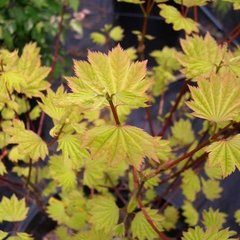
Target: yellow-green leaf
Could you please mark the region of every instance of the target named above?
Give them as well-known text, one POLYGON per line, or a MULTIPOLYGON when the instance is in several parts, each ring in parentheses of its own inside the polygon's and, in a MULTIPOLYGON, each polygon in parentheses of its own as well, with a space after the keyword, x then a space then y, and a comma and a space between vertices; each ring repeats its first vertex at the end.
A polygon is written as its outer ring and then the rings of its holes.
POLYGON ((182 206, 183 212, 183 216, 186 218, 185 221, 187 223, 191 226, 195 226, 198 223, 199 215, 197 211, 194 207, 191 202, 187 201, 184 201, 184 205, 182 206))
POLYGON ((30 111, 29 116, 29 118, 32 120, 36 120, 39 116, 40 118, 41 111, 40 107, 37 105, 30 111))
POLYGON ((89 147, 93 160, 102 156, 112 165, 115 165, 125 160, 127 162, 132 165, 138 170, 139 170, 146 156, 153 159, 154 161, 158 162, 157 154, 156 150, 156 146, 158 146, 158 141, 142 130, 138 128, 130 126, 122 126, 105 125, 98 127, 96 127, 86 132, 83 136, 83 146, 89 147))
POLYGON ((204 231, 198 226, 195 228, 189 228, 187 232, 183 232, 183 238, 182 236, 181 240, 203 240, 204 238, 204 231))
POLYGON ((194 116, 216 122, 224 122, 229 120, 233 120, 236 115, 240 110, 240 85, 236 81, 232 74, 229 73, 223 77, 213 74, 210 77, 210 79, 206 79, 201 77, 198 78, 198 88, 189 85, 189 87, 191 94, 193 100, 185 103, 194 111, 193 114, 194 116))
POLYGON ((40 158, 44 160, 46 155, 48 155, 48 150, 47 145, 37 134, 30 130, 25 130, 24 128, 24 124, 22 121, 14 119, 13 122, 13 127, 8 128, 3 130, 11 136, 10 140, 9 138, 9 143, 13 143, 18 144, 17 148, 19 153, 25 155, 27 155, 35 161, 36 161, 40 158))
POLYGON ((91 200, 91 208, 89 212, 92 215, 90 221, 93 225, 94 223, 94 228, 97 230, 104 230, 106 233, 112 231, 112 230, 117 224, 119 216, 119 210, 116 204, 112 198, 98 197, 98 198, 91 200))
POLYGON ((189 8, 190 7, 197 6, 201 6, 206 5, 209 0, 174 0, 175 2, 179 4, 183 4, 185 6, 189 8))
POLYGON ((236 211, 235 210, 234 216, 236 220, 236 224, 237 222, 239 226, 240 224, 240 209, 236 211))
POLYGON ((124 223, 121 223, 117 225, 114 230, 115 230, 115 233, 117 237, 124 237, 125 233, 125 228, 124 223))
POLYGON ((181 187, 184 195, 188 200, 193 201, 196 199, 196 194, 200 191, 201 187, 200 184, 200 180, 197 174, 191 169, 187 169, 180 175, 183 176, 182 181, 181 187))
POLYGON ((222 176, 225 177, 232 173, 235 169, 236 166, 240 171, 240 159, 239 161, 240 151, 239 147, 240 141, 240 134, 235 135, 235 136, 228 140, 223 140, 216 142, 213 143, 205 149, 207 150, 205 151, 209 152, 208 162, 210 167, 219 164, 222 170, 222 176))
POLYGON ((163 214, 163 215, 165 218, 163 222, 162 223, 163 228, 167 231, 170 231, 172 229, 176 229, 177 226, 176 226, 179 216, 179 212, 175 207, 171 206, 167 206, 164 211, 163 214))
POLYGON ((142 4, 146 1, 144 0, 116 0, 119 2, 124 2, 136 4, 142 4))
POLYGON ((169 5, 163 4, 159 4, 158 6, 161 10, 159 14, 166 19, 166 23, 170 23, 173 24, 173 27, 175 31, 183 30, 188 34, 192 33, 193 32, 198 32, 198 23, 189 18, 187 18, 181 15, 181 13, 174 7, 169 5))
POLYGON ((58 200, 53 199, 55 198, 50 198, 50 201, 48 207, 47 205, 47 210, 46 212, 48 213, 49 217, 58 222, 58 224, 60 224, 64 223, 64 222, 68 216, 66 215, 65 210, 64 203, 58 200))
POLYGON ((90 37, 94 44, 95 43, 99 45, 104 45, 106 42, 106 36, 101 33, 95 32, 94 32, 90 34, 90 37))
POLYGON ((4 164, 0 159, 0 176, 3 176, 6 172, 7 174, 7 172, 6 168, 4 164))
POLYGON ((3 232, 1 229, 0 232, 0 239, 4 239, 9 233, 7 232, 3 232))
MULTIPOLYGON (((151 240, 155 239, 159 237, 158 235, 151 226, 148 222, 145 215, 144 215, 143 211, 139 211, 135 216, 132 222, 131 226, 133 237, 134 238, 138 238, 136 239, 142 240, 146 239, 151 240)), ((161 224, 164 220, 164 217, 156 212, 158 212, 158 210, 156 210, 148 208, 144 208, 148 215, 154 223, 156 227, 159 231, 163 231, 161 224)))
POLYGON ((23 232, 17 232, 17 236, 22 240, 34 240, 34 239, 30 234, 23 232))
POLYGON ((203 219, 203 223, 206 228, 217 228, 218 230, 222 229, 223 225, 226 221, 227 214, 218 211, 220 210, 218 209, 215 211, 211 208, 210 207, 208 211, 204 210, 202 214, 203 219))
POLYGON ((211 179, 215 179, 219 180, 222 179, 222 172, 220 166, 220 165, 211 166, 211 167, 209 166, 207 162, 205 162, 204 169, 205 172, 207 176, 211 179))
POLYGON ((25 199, 19 200, 17 198, 14 193, 10 199, 4 196, 3 197, 0 203, 0 220, 2 220, 10 222, 15 222, 24 220, 27 217, 28 207, 26 207, 25 199))
POLYGON ((240 9, 240 0, 224 0, 224 1, 233 3, 234 9, 235 10, 236 10, 240 9))
POLYGON ((115 26, 117 27, 112 28, 109 33, 110 38, 117 42, 117 41, 121 41, 123 39, 124 35, 123 36, 124 29, 119 26, 115 26))
POLYGON ((202 185, 202 190, 207 199, 211 200, 212 201, 216 199, 220 198, 220 193, 222 192, 222 188, 220 186, 220 182, 213 179, 207 180, 201 179, 202 184, 203 186, 202 185))

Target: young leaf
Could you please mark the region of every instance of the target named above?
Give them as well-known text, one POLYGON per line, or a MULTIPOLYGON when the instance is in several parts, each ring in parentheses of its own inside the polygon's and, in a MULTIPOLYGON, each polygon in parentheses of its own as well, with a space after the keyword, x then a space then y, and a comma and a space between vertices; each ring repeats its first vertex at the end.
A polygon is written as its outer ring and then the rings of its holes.
POLYGON ((215 212, 212 208, 208 208, 210 209, 208 211, 204 210, 202 214, 203 219, 203 223, 206 228, 206 229, 211 228, 222 229, 223 225, 226 221, 227 214, 219 212, 218 208, 215 212))
POLYGON ((7 232, 3 232, 1 229, 0 231, 0 239, 5 239, 6 237, 9 233, 7 232))
POLYGON ((236 224, 237 222, 239 226, 240 224, 240 210, 236 210, 238 211, 235 211, 234 216, 236 220, 236 224))
POLYGON ((119 2, 125 2, 135 4, 142 4, 146 1, 144 0, 116 0, 119 2))
POLYGON ((219 47, 213 37, 208 33, 207 33, 204 38, 200 37, 201 36, 196 35, 192 37, 187 36, 186 39, 181 39, 180 43, 183 50, 185 54, 178 54, 178 59, 185 69, 181 70, 189 79, 198 76, 203 76, 208 77, 210 72, 216 71, 216 67, 220 66, 220 64, 223 58, 223 53, 225 53, 227 49, 219 47))
POLYGON ((240 163, 239 156, 240 152, 239 148, 240 140, 240 134, 235 135, 235 136, 228 140, 223 140, 216 142, 213 143, 206 148, 206 152, 209 152, 208 162, 210 167, 215 165, 218 164, 221 166, 222 171, 222 175, 224 178, 230 174, 234 171, 236 166, 240 171, 240 163))
POLYGON ((41 114, 41 110, 39 106, 37 105, 30 111, 29 116, 29 118, 32 120, 36 120, 40 115, 41 114))
POLYGON ((49 217, 58 222, 58 224, 62 224, 68 217, 65 212, 65 208, 63 203, 62 202, 58 200, 54 200, 54 198, 50 198, 49 205, 47 207, 47 212, 49 216, 49 217))
POLYGON ((75 171, 73 169, 73 162, 69 159, 64 159, 60 156, 52 155, 54 156, 51 156, 49 161, 51 174, 52 178, 63 188, 63 191, 67 191, 71 190, 76 187, 77 183, 75 171))
POLYGON ((171 206, 167 206, 164 211, 163 214, 165 218, 163 222, 162 223, 163 228, 167 231, 170 231, 172 229, 176 229, 176 225, 179 217, 179 212, 175 207, 171 206))
POLYGON ((179 4, 183 4, 185 6, 189 8, 191 7, 198 6, 202 6, 207 4, 208 0, 174 0, 175 2, 179 4))
POLYGON ((219 77, 218 75, 212 74, 209 80, 202 78, 203 77, 198 78, 198 88, 191 86, 189 86, 193 100, 185 103, 194 111, 193 115, 197 117, 206 119, 209 121, 213 121, 217 123, 224 122, 229 120, 233 120, 236 114, 240 112, 240 85, 236 83, 236 81, 232 74, 229 73, 223 77, 219 77))
POLYGON ((5 166, 1 160, 0 161, 0 176, 2 176, 6 173, 7 173, 6 167, 5 166))
POLYGON ((96 32, 94 32, 90 34, 90 37, 94 44, 95 43, 99 45, 104 45, 106 42, 106 36, 104 34, 96 32))
POLYGON ((30 234, 23 232, 17 232, 17 236, 22 240, 34 240, 34 239, 30 234))
POLYGON ((92 216, 90 220, 91 223, 94 224, 94 228, 97 230, 104 230, 106 233, 112 231, 112 230, 116 225, 118 221, 119 215, 119 210, 116 204, 112 198, 99 197, 90 201, 91 206, 90 213, 92 216))
POLYGON ((199 215, 197 211, 193 206, 191 202, 187 201, 184 201, 184 205, 182 206, 183 212, 183 216, 186 218, 185 221, 187 223, 191 226, 195 226, 198 223, 199 215))
POLYGON ((146 72, 146 61, 142 62, 131 63, 127 53, 118 45, 107 55, 97 52, 88 52, 88 59, 89 63, 80 61, 74 61, 74 66, 77 77, 72 78, 70 77, 66 77, 69 85, 73 92, 60 102, 64 106, 74 104, 90 110, 103 108, 108 105, 107 101, 109 97, 113 100, 115 106, 123 104, 137 107, 142 106, 149 98, 145 93, 151 84, 148 80, 144 80, 146 72), (124 102, 117 96, 124 96, 124 102), (132 96, 138 96, 138 100, 136 103, 136 99, 132 96), (127 97, 126 92, 132 93, 127 97))
POLYGON ((214 179, 221 180, 222 178, 222 172, 220 166, 221 165, 217 165, 209 167, 209 166, 207 162, 205 162, 204 169, 204 170, 206 174, 210 179, 214 179))
POLYGON ((181 119, 179 121, 175 122, 174 123, 173 127, 171 127, 172 135, 172 142, 171 140, 172 145, 178 145, 183 146, 192 143, 194 140, 194 133, 192 129, 192 125, 190 121, 191 120, 185 119, 187 120, 181 119))
POLYGON ((192 33, 193 32, 198 32, 198 23, 194 22, 192 19, 188 18, 186 18, 183 16, 181 14, 175 7, 169 5, 163 4, 159 4, 158 6, 161 10, 159 14, 166 19, 166 23, 172 23, 173 25, 173 29, 177 31, 182 30, 183 30, 188 34, 192 33))
POLYGON ((196 199, 196 194, 200 191, 201 187, 200 184, 200 180, 197 174, 191 169, 187 169, 180 175, 184 177, 182 179, 182 183, 181 187, 183 192, 183 194, 188 200, 193 201, 196 199))
POLYGON ((235 10, 236 10, 240 9, 240 0, 224 0, 224 1, 233 3, 234 9, 235 10))
MULTIPOLYGON (((137 239, 142 240, 146 239, 151 240, 155 239, 159 237, 158 235, 151 226, 147 220, 143 212, 141 211, 135 215, 135 216, 132 222, 131 226, 133 237, 134 238, 139 238, 137 239)), ((149 208, 145 208, 145 210, 155 225, 159 231, 163 231, 161 224, 164 220, 164 217, 156 212, 158 212, 158 210, 151 209, 149 208)))
POLYGON ((98 127, 96 127, 86 132, 83 136, 82 145, 88 147, 91 152, 93 159, 99 158, 100 156, 104 156, 105 159, 113 166, 125 160, 135 167, 139 171, 141 166, 144 160, 145 155, 146 156, 153 159, 154 161, 158 162, 156 147, 158 144, 157 140, 149 135, 145 132, 138 128, 130 126, 122 126, 105 125, 98 127))
POLYGON ((202 185, 202 190, 206 198, 212 201, 216 199, 220 198, 220 193, 222 192, 222 188, 218 185, 220 185, 220 182, 212 179, 208 180, 201 179, 202 184, 203 186, 202 185))
POLYGON ((25 199, 19 200, 17 198, 14 193, 10 199, 9 199, 4 196, 3 197, 0 203, 0 220, 2 220, 10 222, 15 222, 24 220, 26 218, 29 207, 26 207, 25 199))
POLYGON ((112 28, 109 33, 109 37, 115 41, 118 42, 116 41, 121 41, 123 39, 124 35, 123 36, 124 29, 119 26, 115 26, 117 27, 112 28))
MULTIPOLYGON (((159 185, 160 180, 159 175, 157 175, 149 179, 144 183, 144 186, 147 190, 148 188, 152 189, 157 186, 159 185)), ((149 168, 147 168, 147 169, 143 171, 143 174, 146 176, 154 172, 155 171, 149 168)))
POLYGON ((115 229, 115 233, 117 237, 123 237, 125 234, 125 228, 124 223, 119 223, 121 224, 116 225, 115 229))
POLYGON ((203 240, 204 238, 204 231, 198 226, 195 228, 189 228, 187 232, 183 232, 183 238, 182 236, 181 240, 203 240))
POLYGON ((48 150, 47 145, 37 134, 30 130, 25 130, 24 124, 21 120, 14 119, 13 122, 13 127, 8 128, 3 131, 7 133, 12 136, 9 140, 9 143, 14 143, 18 144, 17 148, 19 153, 25 155, 27 155, 35 161, 36 161, 40 158, 44 160, 46 155, 48 155, 48 150))

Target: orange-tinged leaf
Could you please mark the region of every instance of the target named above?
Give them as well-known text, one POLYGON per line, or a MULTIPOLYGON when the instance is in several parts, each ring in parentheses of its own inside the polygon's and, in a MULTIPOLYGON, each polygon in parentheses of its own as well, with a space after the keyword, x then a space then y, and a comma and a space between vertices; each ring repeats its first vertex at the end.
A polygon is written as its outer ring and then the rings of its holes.
POLYGON ((207 150, 205 151, 209 152, 208 162, 210 167, 219 164, 222 170, 222 176, 225 177, 232 173, 235 169, 236 166, 240 171, 240 159, 239 161, 240 151, 239 147, 240 143, 240 134, 238 134, 232 138, 228 140, 223 140, 216 142, 213 143, 205 149, 207 150))
POLYGON ((193 110, 194 110, 193 114, 194 116, 206 119, 209 121, 213 121, 217 123, 226 121, 233 120, 236 115, 240 110, 240 86, 232 74, 229 73, 223 77, 219 77, 218 75, 212 74, 209 80, 201 77, 198 78, 198 88, 191 86, 189 86, 193 100, 185 103, 193 110))
POLYGON ((160 15, 166 19, 166 23, 172 23, 173 25, 174 30, 179 31, 179 30, 183 30, 188 34, 192 33, 193 32, 198 32, 198 28, 197 27, 198 25, 199 24, 192 20, 193 19, 183 17, 179 11, 174 7, 169 5, 164 4, 160 4, 157 6, 161 9, 160 14, 160 15))
POLYGON ((152 137, 141 129, 135 127, 129 126, 122 126, 105 125, 98 127, 96 127, 86 132, 83 136, 83 146, 88 147, 91 153, 93 160, 103 155, 111 165, 115 165, 125 160, 132 165, 139 171, 141 166, 144 161, 144 157, 148 157, 153 159, 154 161, 158 162, 156 147, 158 144, 157 139, 152 137))

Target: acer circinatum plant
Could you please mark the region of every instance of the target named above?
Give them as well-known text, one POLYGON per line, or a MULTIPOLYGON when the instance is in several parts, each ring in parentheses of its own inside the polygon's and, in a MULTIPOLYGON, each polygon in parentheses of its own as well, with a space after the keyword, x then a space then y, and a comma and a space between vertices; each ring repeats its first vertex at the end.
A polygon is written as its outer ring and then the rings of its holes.
MULTIPOLYGON (((151 56, 156 59, 157 65, 148 71, 143 49, 146 30, 138 34, 140 61, 131 61, 132 57, 118 45, 106 53, 88 51, 88 61, 74 61, 75 76, 65 78, 71 91, 66 91, 64 85, 60 85, 55 92, 50 87, 51 83, 45 80, 51 69, 41 65, 40 49, 33 43, 26 44, 21 55, 16 51, 0 50, 0 93, 1 121, 0 144, 1 150, 0 179, 14 194, 10 197, 4 196, 0 203, 0 221, 13 222, 13 230, 9 232, 0 230, 0 239, 33 239, 30 233, 18 231, 18 223, 27 218, 30 203, 35 204, 43 212, 57 222, 56 234, 59 239, 168 239, 170 230, 177 229, 180 217, 184 215, 185 229, 181 229, 181 235, 174 236, 183 240, 198 239, 237 239, 236 232, 223 226, 227 219, 227 214, 211 207, 199 212, 197 206, 199 195, 212 202, 221 197, 220 181, 240 167, 240 133, 240 85, 239 80, 240 66, 239 49, 232 51, 225 45, 219 45, 208 32, 204 37, 194 33, 181 40, 182 51, 166 47, 162 50, 152 52, 151 56), (172 82, 176 80, 173 72, 179 69, 187 79, 168 112, 164 110, 164 94, 172 82), (137 127, 126 124, 128 116, 134 108, 146 108, 150 133, 137 127), (49 133, 52 139, 49 143, 41 137, 41 128, 45 113, 51 118, 53 125, 49 133), (159 95, 161 99, 158 115, 158 126, 153 126, 149 110, 159 95), (170 203, 180 189, 183 204, 179 207, 170 203), (200 131, 195 130, 192 123, 196 119, 202 119, 200 131), (9 172, 18 175, 19 182, 9 178, 9 172), (40 117, 40 126, 37 130, 32 122, 40 117), (14 166, 8 170, 5 164, 7 158, 14 166), (32 107, 29 101, 34 98, 38 100, 36 106, 32 107), (49 199, 46 205, 45 198, 49 199)), ((166 18, 166 23, 172 23, 175 30, 183 29, 187 33, 198 32, 197 23, 173 7, 159 3, 160 15, 166 18)), ((206 4, 207 1, 177 1, 183 9, 206 4)), ((145 20, 149 16, 150 10, 154 4, 167 1, 147 1, 145 20)), ((240 209, 236 209, 235 216, 236 222, 240 224, 240 209)), ((141 4, 145 1, 128 0, 127 2, 141 4)), ((122 36, 122 29, 116 34, 122 36)), ((99 42, 94 34, 94 41, 99 42)))

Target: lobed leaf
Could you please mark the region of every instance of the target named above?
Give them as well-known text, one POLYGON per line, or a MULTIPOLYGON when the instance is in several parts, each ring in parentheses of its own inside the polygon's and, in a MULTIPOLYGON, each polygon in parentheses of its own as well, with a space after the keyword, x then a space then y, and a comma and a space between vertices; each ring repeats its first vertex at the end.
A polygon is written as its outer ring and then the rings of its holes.
MULTIPOLYGON (((146 239, 151 240, 155 239, 159 237, 158 235, 151 226, 148 222, 143 212, 141 211, 135 215, 135 216, 132 222, 131 226, 133 237, 134 238, 138 238, 136 239, 142 240, 146 239)), ((156 212, 158 212, 158 210, 147 208, 143 209, 145 210, 159 231, 163 231, 161 224, 164 220, 164 217, 156 212)))
POLYGON ((236 219, 236 224, 237 222, 239 226, 240 224, 240 209, 236 210, 234 214, 234 218, 236 219))
POLYGON ((191 202, 187 201, 184 201, 184 204, 182 208, 183 209, 183 213, 182 215, 186 218, 185 221, 185 222, 189 224, 189 226, 194 226, 198 223, 199 215, 197 211, 194 207, 191 202))
POLYGON ((224 1, 233 3, 234 9, 235 10, 236 10, 240 9, 240 0, 224 0, 224 1))
POLYGON ((10 199, 4 196, 3 197, 0 203, 0 221, 4 220, 5 221, 12 222, 16 222, 24 220, 27 217, 28 207, 26 207, 25 199, 18 200, 14 193, 10 199))
POLYGON ((240 163, 239 156, 240 152, 239 148, 240 140, 240 134, 238 134, 228 140, 223 140, 216 142, 213 143, 206 148, 206 152, 209 152, 208 162, 210 167, 219 164, 222 170, 222 175, 224 178, 230 174, 234 171, 236 166, 240 171, 240 163))
POLYGON ((211 75, 209 80, 201 77, 198 78, 198 88, 189 85, 189 87, 191 94, 193 100, 185 103, 194 111, 193 115, 197 117, 206 119, 209 121, 213 121, 217 123, 224 122, 229 120, 233 120, 236 114, 240 112, 240 85, 236 81, 232 74, 229 73, 223 77, 213 74, 211 75))
POLYGON ((112 198, 100 197, 97 198, 90 201, 91 206, 92 206, 89 212, 92 215, 90 221, 93 225, 94 223, 94 228, 97 230, 104 230, 107 234, 107 232, 111 232, 112 230, 117 224, 119 216, 119 210, 116 204, 112 198))
POLYGON ((124 126, 102 125, 104 126, 96 127, 86 132, 83 136, 82 142, 83 146, 88 147, 91 153, 93 160, 102 156, 113 166, 125 160, 127 162, 132 165, 139 171, 141 166, 144 161, 144 157, 148 157, 158 162, 156 147, 159 146, 156 138, 154 138, 149 135, 142 130, 138 128, 130 126, 124 126))
POLYGON ((166 23, 170 23, 173 24, 173 29, 177 31, 182 30, 183 30, 188 34, 189 34, 193 32, 198 32, 198 23, 189 18, 187 18, 181 15, 181 14, 175 7, 168 5, 164 4, 160 4, 157 6, 161 9, 159 14, 166 19, 166 23))
POLYGON ((202 185, 202 190, 206 198, 212 201, 216 199, 220 198, 221 195, 219 194, 222 192, 222 188, 218 185, 220 185, 220 182, 213 179, 207 180, 201 179, 202 184, 203 186, 202 185))
POLYGON ((183 4, 185 6, 189 8, 191 7, 198 6, 202 6, 206 5, 209 0, 175 0, 173 1, 179 4, 183 4))
POLYGON ((176 226, 179 216, 179 212, 175 207, 171 206, 167 206, 164 211, 163 214, 165 218, 163 222, 162 223, 163 228, 167 231, 170 231, 172 229, 176 229, 177 226, 176 226))

